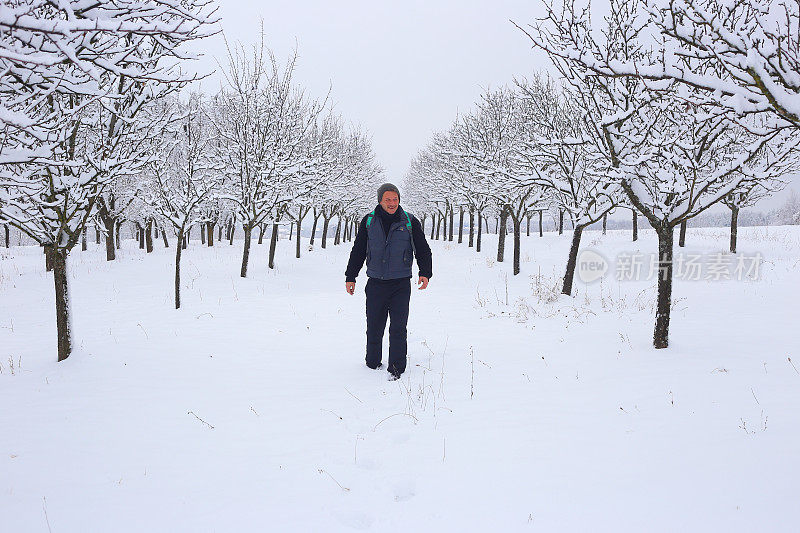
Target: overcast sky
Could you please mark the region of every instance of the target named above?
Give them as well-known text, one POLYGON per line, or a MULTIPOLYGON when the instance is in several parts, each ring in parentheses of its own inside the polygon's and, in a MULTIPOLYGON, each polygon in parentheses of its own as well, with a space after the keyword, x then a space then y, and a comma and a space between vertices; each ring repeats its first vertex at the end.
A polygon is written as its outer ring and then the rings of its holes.
MULTIPOLYGON (((335 109, 348 120, 360 124, 372 134, 378 161, 386 170, 388 180, 401 181, 413 156, 428 140, 433 132, 448 127, 460 109, 469 109, 484 87, 502 85, 548 64, 545 57, 531 49, 527 37, 510 23, 509 19, 526 23, 534 19, 536 2, 507 0, 495 1, 431 1, 407 0, 402 2, 318 1, 270 2, 256 3, 243 0, 219 0, 222 24, 227 40, 251 44, 257 42, 262 18, 268 46, 284 59, 296 45, 300 54, 295 79, 312 94, 322 98, 331 85, 335 109)), ((200 67, 209 70, 216 68, 212 55, 223 59, 226 53, 222 36, 203 42, 206 57, 200 67)), ((216 76, 204 82, 204 88, 211 92, 219 86, 220 78, 216 76)))
MULTIPOLYGON (((224 33, 229 42, 240 42, 250 45, 258 41, 262 19, 267 44, 283 61, 296 45, 299 56, 294 80, 312 95, 323 97, 331 86, 335 109, 347 120, 361 125, 371 133, 378 162, 385 168, 388 181, 401 182, 411 159, 429 140, 433 132, 448 128, 458 111, 470 109, 484 88, 511 83, 514 77, 551 69, 549 62, 542 52, 532 50, 528 38, 510 23, 509 18, 522 25, 532 22, 543 12, 537 0, 501 0, 485 1, 463 0, 407 0, 396 2, 342 0, 337 2, 314 0, 255 2, 243 0, 218 0, 224 33)), ((222 34, 203 42, 204 58, 197 67, 207 73, 218 68, 215 59, 225 62, 226 52, 222 34)), ((218 73, 203 81, 203 90, 215 93, 222 80, 218 73)), ((781 194, 779 198, 758 207, 766 210, 783 201, 781 194)))

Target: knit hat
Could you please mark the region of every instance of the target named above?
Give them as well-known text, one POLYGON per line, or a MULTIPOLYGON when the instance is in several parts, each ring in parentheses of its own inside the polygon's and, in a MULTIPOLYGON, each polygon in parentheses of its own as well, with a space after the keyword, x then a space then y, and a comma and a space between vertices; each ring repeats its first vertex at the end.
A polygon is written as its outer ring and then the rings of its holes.
POLYGON ((380 203, 385 192, 390 191, 397 193, 399 201, 400 194, 398 188, 394 185, 390 183, 385 183, 378 188, 378 202, 380 203))

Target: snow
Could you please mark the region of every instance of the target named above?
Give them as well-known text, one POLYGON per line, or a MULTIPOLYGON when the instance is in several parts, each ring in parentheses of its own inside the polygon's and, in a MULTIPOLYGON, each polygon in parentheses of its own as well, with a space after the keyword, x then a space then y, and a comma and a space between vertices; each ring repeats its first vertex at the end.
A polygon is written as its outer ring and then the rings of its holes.
MULTIPOLYGON (((182 310, 172 309, 173 247, 147 255, 126 240, 116 262, 106 262, 101 244, 70 254, 76 350, 67 361, 57 364, 52 278, 45 272, 39 247, 0 249, 0 503, 1 531, 238 531, 410 531, 524 531, 792 531, 799 498, 800 382, 800 344, 796 334, 796 304, 800 291, 800 227, 739 228, 739 255, 764 254, 760 281, 675 281, 669 350, 651 348, 656 280, 616 282, 612 265, 617 253, 657 252, 655 234, 643 230, 634 244, 628 231, 584 232, 582 249, 593 249, 612 263, 610 277, 589 286, 577 280, 574 298, 557 295, 571 234, 523 237, 521 276, 511 276, 511 263, 495 263, 496 235, 485 235, 481 255, 463 245, 433 241, 435 274, 427 291, 413 292, 409 328, 409 369, 398 383, 364 367, 364 276, 359 277, 356 296, 345 295, 343 274, 350 246, 317 248, 295 260, 293 243, 279 242, 276 272, 265 268, 268 245, 252 245, 248 279, 238 277, 242 241, 205 248, 194 240, 183 254, 182 310)), ((719 228, 689 230, 687 250, 709 254, 726 251, 728 233, 719 228)))

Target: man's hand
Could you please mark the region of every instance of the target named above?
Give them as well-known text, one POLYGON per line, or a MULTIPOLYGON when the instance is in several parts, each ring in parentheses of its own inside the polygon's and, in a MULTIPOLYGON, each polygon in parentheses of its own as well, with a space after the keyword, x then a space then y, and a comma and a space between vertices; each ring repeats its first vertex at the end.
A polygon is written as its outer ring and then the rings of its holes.
POLYGON ((423 291, 427 287, 429 282, 429 278, 421 276, 419 276, 418 285, 419 285, 418 289, 423 291))
POLYGON ((351 295, 353 295, 355 290, 355 282, 346 282, 346 292, 351 295))

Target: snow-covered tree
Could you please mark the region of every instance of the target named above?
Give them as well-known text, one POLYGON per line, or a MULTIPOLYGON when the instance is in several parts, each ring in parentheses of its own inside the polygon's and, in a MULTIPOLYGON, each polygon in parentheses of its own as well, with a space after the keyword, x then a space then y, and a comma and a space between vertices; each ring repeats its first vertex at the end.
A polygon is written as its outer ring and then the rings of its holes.
POLYGON ((586 117, 577 99, 567 92, 560 90, 552 80, 537 75, 529 79, 518 80, 517 85, 521 94, 524 133, 518 156, 524 160, 532 172, 531 181, 545 187, 561 218, 565 212, 573 223, 573 236, 561 293, 571 295, 580 241, 584 228, 600 220, 618 203, 620 195, 619 187, 608 177, 607 166, 598 152, 591 135, 587 134, 586 117))
POLYGON ((341 181, 344 171, 342 146, 345 141, 341 118, 330 113, 314 123, 305 136, 304 149, 307 162, 305 173, 296 175, 287 185, 292 199, 288 206, 289 214, 296 226, 296 258, 300 258, 302 222, 309 213, 318 206, 330 184, 341 181))
MULTIPOLYGON (((782 189, 787 184, 782 177, 789 172, 796 172, 799 168, 800 160, 790 155, 787 161, 782 162, 773 169, 769 167, 769 159, 777 157, 771 151, 771 146, 766 145, 761 153, 756 156, 765 160, 758 166, 759 170, 767 166, 767 170, 742 181, 739 185, 727 195, 722 198, 721 202, 731 210, 730 227, 730 244, 729 249, 731 253, 736 253, 737 246, 738 224, 739 213, 742 208, 754 206, 760 200, 782 189)), ((782 153, 779 157, 786 157, 782 153)))
POLYGON ((527 178, 534 172, 529 165, 534 162, 518 156, 525 141, 524 122, 526 118, 522 108, 523 101, 512 88, 502 88, 483 94, 475 112, 465 117, 460 124, 459 131, 466 141, 464 149, 458 155, 472 160, 474 170, 480 178, 486 181, 488 194, 495 203, 499 214, 498 248, 497 261, 503 261, 507 219, 512 218, 514 239, 513 262, 513 272, 516 276, 520 271, 521 224, 531 208, 544 207, 544 196, 542 188, 527 178))
POLYGON ((212 147, 216 141, 210 121, 203 108, 202 98, 194 93, 186 103, 162 102, 164 107, 173 107, 178 118, 162 138, 156 141, 155 156, 148 167, 147 184, 143 186, 145 203, 160 214, 176 235, 175 283, 175 307, 180 309, 180 264, 187 231, 204 221, 204 214, 201 207, 219 188, 222 167, 214 156, 212 147))
POLYGON ((246 278, 252 230, 271 219, 277 221, 292 199, 290 188, 306 180, 314 180, 310 169, 311 161, 304 149, 307 137, 326 102, 313 102, 291 82, 295 67, 296 53, 282 69, 273 53, 265 46, 262 35, 262 42, 247 51, 242 45, 229 49, 229 61, 223 71, 227 82, 212 104, 213 119, 218 139, 216 146, 217 156, 224 165, 232 186, 229 198, 237 208, 235 214, 244 231, 244 243, 241 276, 246 278))
MULTIPOLYGON (((351 237, 361 218, 367 212, 374 208, 375 202, 375 192, 384 180, 384 169, 377 164, 371 140, 365 131, 357 127, 350 130, 343 145, 343 152, 342 169, 337 180, 339 194, 334 200, 338 211, 337 232, 338 237, 340 223, 345 227, 350 228, 347 233, 351 237)), ((335 244, 342 241, 335 239, 335 244)))
POLYGON ((796 82, 800 73, 800 3, 796 0, 646 0, 640 5, 632 0, 627 1, 642 9, 660 38, 657 61, 628 60, 592 66, 600 71, 612 74, 640 76, 651 81, 667 80, 681 82, 699 90, 693 93, 695 101, 727 109, 737 115, 769 113, 775 119, 770 126, 779 129, 786 127, 800 128, 800 85, 796 82))
POLYGON ((606 160, 610 174, 631 202, 655 230, 659 240, 659 269, 654 344, 656 348, 667 348, 672 286, 673 229, 683 221, 695 216, 724 198, 750 177, 776 171, 782 163, 782 157, 778 155, 765 164, 766 159, 755 156, 769 145, 775 154, 786 154, 792 142, 777 131, 761 135, 756 124, 748 124, 753 135, 744 143, 739 135, 742 124, 731 122, 725 114, 692 99, 692 87, 655 86, 639 77, 605 74, 606 66, 620 62, 643 64, 653 61, 658 52, 644 39, 642 32, 649 22, 635 0, 612 0, 611 12, 598 34, 593 31, 590 10, 578 9, 573 0, 566 0, 563 9, 547 5, 545 18, 534 26, 531 38, 535 45, 545 50, 586 111, 591 133, 606 160))
POLYGON ((128 172, 140 162, 119 146, 130 132, 137 130, 136 115, 148 101, 187 80, 176 64, 186 58, 181 45, 208 34, 207 26, 215 21, 207 15, 210 5, 205 0, 176 3, 166 0, 110 0, 92 3, 70 0, 56 3, 39 0, 16 0, 0 5, 0 155, 0 191, 5 219, 45 247, 54 267, 59 362, 69 356, 72 346, 67 267, 67 256, 83 232, 101 190, 117 176, 128 172))

